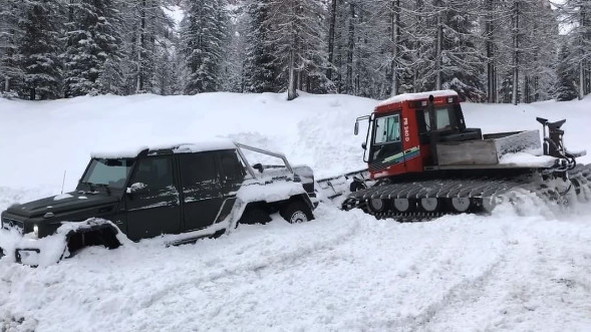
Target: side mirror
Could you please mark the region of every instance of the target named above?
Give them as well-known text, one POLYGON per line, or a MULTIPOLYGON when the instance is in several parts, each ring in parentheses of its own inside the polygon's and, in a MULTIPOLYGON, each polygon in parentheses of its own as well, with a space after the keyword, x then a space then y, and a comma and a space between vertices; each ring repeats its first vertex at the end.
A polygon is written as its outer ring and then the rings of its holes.
POLYGON ((362 149, 365 150, 367 149, 367 145, 364 141, 361 145, 362 149))
POLYGON ((356 121, 354 127, 354 135, 358 135, 359 131, 359 123, 360 122, 356 121))
POLYGON ((257 163, 252 166, 253 168, 259 171, 259 173, 263 173, 264 169, 264 167, 261 163, 257 163))
POLYGON ((144 189, 148 187, 147 186, 145 183, 139 182, 135 182, 137 183, 134 183, 129 187, 126 189, 126 193, 129 194, 131 194, 144 189))

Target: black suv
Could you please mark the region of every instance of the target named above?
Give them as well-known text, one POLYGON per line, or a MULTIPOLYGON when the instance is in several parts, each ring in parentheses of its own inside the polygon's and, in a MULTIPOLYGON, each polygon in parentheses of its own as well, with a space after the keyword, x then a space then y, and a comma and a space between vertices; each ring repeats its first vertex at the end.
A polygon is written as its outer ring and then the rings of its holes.
POLYGON ((311 169, 307 165, 293 169, 283 155, 233 142, 217 142, 197 144, 183 144, 157 149, 142 149, 138 153, 94 154, 75 191, 22 204, 13 205, 1 214, 2 228, 0 232, 0 255, 12 256, 16 261, 29 260, 42 253, 39 244, 45 237, 63 236, 64 249, 59 258, 70 255, 82 247, 98 244, 113 248, 121 244, 120 231, 133 241, 165 234, 180 234, 171 238, 174 244, 188 242, 204 236, 218 235, 235 227, 239 223, 265 222, 270 220, 270 214, 277 212, 290 222, 313 220, 312 210, 315 206, 314 181, 311 169), (277 166, 250 165, 244 156, 243 149, 280 158, 285 165, 277 166))

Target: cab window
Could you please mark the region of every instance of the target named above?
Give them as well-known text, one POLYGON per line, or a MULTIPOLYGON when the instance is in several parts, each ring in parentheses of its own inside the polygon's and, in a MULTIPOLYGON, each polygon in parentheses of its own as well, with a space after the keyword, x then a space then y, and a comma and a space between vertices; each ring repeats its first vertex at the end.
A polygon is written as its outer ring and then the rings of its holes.
POLYGON ((438 130, 451 128, 452 124, 452 118, 453 108, 449 107, 435 109, 435 122, 436 120, 435 126, 432 126, 431 123, 428 109, 423 110, 423 118, 425 126, 426 131, 438 130))
POLYGON ((375 121, 375 134, 374 145, 378 145, 392 143, 401 142, 400 121, 400 114, 395 114, 378 118, 375 121))

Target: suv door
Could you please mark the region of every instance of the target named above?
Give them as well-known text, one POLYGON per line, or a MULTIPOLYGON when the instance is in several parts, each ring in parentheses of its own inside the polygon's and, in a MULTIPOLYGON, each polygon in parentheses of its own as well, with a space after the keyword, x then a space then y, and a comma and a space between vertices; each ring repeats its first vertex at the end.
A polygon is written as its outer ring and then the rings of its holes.
POLYGON ((235 150, 218 151, 219 161, 221 166, 222 188, 222 195, 224 200, 221 212, 218 218, 218 221, 223 220, 231 211, 236 199, 236 193, 240 188, 244 180, 246 174, 244 166, 240 160, 235 150))
POLYGON ((133 240, 152 237, 162 234, 180 232, 180 203, 178 191, 174 184, 174 176, 172 160, 171 156, 156 156, 139 159, 129 182, 132 192, 125 195, 128 227, 128 237, 133 240))
POLYGON ((215 158, 215 152, 200 152, 202 153, 182 154, 178 154, 179 165, 181 176, 181 186, 183 205, 183 230, 188 231, 199 230, 204 228, 213 224, 222 204, 222 190, 220 178, 215 158))

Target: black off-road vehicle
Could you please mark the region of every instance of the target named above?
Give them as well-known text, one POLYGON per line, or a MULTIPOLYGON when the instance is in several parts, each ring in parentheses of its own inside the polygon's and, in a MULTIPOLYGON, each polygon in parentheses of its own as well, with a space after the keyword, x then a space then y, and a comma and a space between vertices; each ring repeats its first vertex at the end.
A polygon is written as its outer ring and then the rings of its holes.
POLYGON ((277 212, 289 222, 300 222, 313 219, 312 211, 316 205, 313 172, 308 166, 292 167, 283 155, 233 142, 216 142, 199 144, 184 144, 154 149, 145 148, 132 153, 106 154, 93 155, 75 191, 23 204, 13 205, 1 214, 0 256, 30 265, 47 264, 71 255, 81 248, 91 245, 103 245, 109 248, 116 248, 129 239, 134 241, 166 234, 167 244, 180 244, 194 241, 200 237, 215 236, 233 229, 240 223, 270 222, 270 215, 277 212), (282 159, 284 165, 276 166, 250 165, 246 159, 243 149, 282 159))

